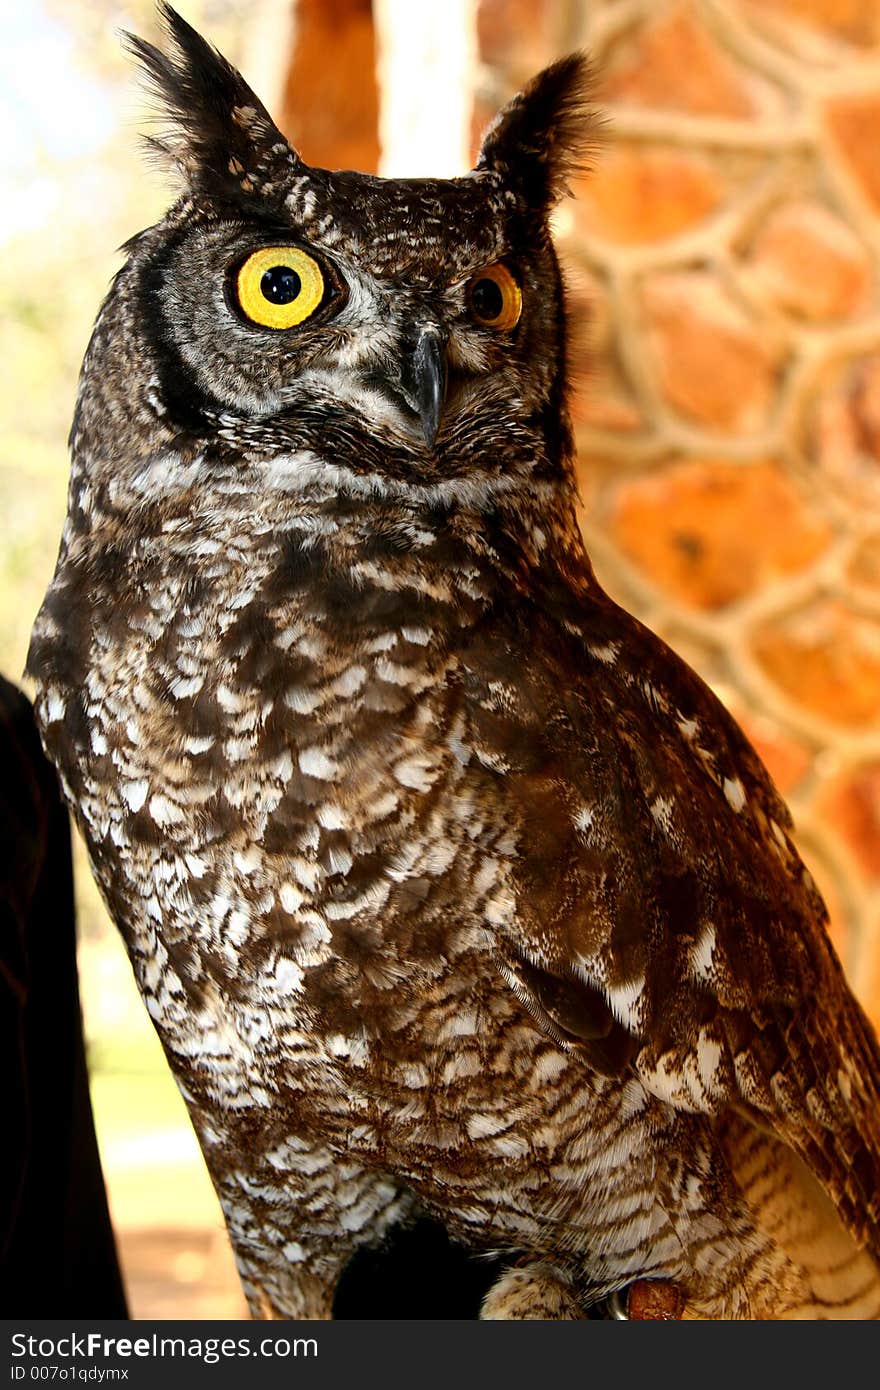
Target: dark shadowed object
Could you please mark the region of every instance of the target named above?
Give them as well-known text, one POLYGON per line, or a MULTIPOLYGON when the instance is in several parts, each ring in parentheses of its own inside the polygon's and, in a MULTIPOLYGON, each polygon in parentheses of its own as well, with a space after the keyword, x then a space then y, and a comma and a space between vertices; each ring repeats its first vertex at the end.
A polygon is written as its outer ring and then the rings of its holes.
POLYGON ((5 1317, 127 1318, 127 1310, 108 1210, 90 1104, 78 991, 69 827, 53 771, 42 753, 28 700, 0 676, 0 988, 0 1064, 4 1081, 4 1139, 0 1147, 0 1306, 5 1317))

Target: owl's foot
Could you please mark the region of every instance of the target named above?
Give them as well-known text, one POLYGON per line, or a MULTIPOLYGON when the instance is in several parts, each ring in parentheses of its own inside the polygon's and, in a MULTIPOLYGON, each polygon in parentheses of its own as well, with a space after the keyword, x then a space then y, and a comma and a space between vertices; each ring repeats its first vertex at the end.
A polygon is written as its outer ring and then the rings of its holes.
POLYGON ((541 1261, 533 1261, 507 1270, 485 1296, 480 1316, 482 1320, 582 1320, 584 1315, 564 1274, 551 1264, 541 1261))

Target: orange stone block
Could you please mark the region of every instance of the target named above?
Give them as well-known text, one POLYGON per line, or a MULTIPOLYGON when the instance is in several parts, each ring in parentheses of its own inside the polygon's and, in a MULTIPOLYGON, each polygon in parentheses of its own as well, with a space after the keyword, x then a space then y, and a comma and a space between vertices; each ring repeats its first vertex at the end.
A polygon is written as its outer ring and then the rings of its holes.
POLYGON ((830 100, 826 109, 826 120, 841 159, 855 179, 868 201, 876 209, 880 209, 880 160, 878 156, 878 131, 880 127, 880 91, 871 93, 840 97, 830 100))
POLYGON ((744 0, 740 8, 763 19, 772 14, 822 32, 833 39, 868 48, 880 43, 880 9, 875 0, 744 0))
POLYGON ((880 762, 865 764, 834 780, 821 791, 817 799, 817 810, 831 824, 847 844, 866 876, 880 883, 880 762))
POLYGON ((760 291, 780 308, 805 319, 816 321, 843 317, 854 312, 864 304, 871 277, 871 262, 867 250, 843 221, 818 202, 802 200, 781 205, 772 212, 756 237, 748 261, 751 274, 760 291))
POLYGON ((606 524, 620 549, 646 572, 654 582, 681 601, 704 610, 720 609, 782 577, 809 567, 829 543, 831 527, 816 514, 775 463, 739 464, 716 460, 694 460, 617 486, 606 524))
POLYGON ((664 6, 659 14, 624 39, 611 54, 599 91, 600 101, 681 111, 689 114, 747 119, 767 110, 780 111, 783 102, 774 89, 739 66, 722 50, 700 18, 694 3, 678 3, 664 6))
POLYGON ((671 406, 693 421, 710 428, 741 433, 755 432, 766 424, 774 398, 782 353, 729 295, 714 275, 703 271, 659 272, 643 282, 641 300, 660 385, 671 406))
POLYGON ((880 590, 880 532, 867 537, 858 545, 850 562, 848 573, 853 582, 868 588, 880 590))
POLYGON ((808 413, 803 434, 803 444, 808 455, 826 474, 861 494, 867 488, 874 497, 880 499, 880 352, 832 363, 813 392, 813 408, 808 413))
POLYGON ((858 729, 876 728, 880 722, 880 620, 856 611, 841 601, 820 599, 761 625, 752 635, 751 644, 755 657, 767 675, 790 700, 812 713, 840 725, 858 729))
POLYGON ((677 235, 698 223, 718 206, 723 196, 722 182, 712 164, 704 157, 671 148, 618 144, 601 157, 589 177, 578 180, 575 188, 577 228, 582 235, 599 237, 624 245, 657 241, 677 235))
POLYGON ((572 267, 566 273, 566 299, 569 319, 568 356, 572 389, 571 410, 575 424, 617 433, 631 434, 644 426, 644 419, 627 383, 616 353, 612 316, 605 288, 600 280, 581 267, 572 267))
POLYGON ((571 399, 571 414, 575 424, 612 433, 634 434, 644 426, 644 420, 637 406, 607 362, 597 362, 592 370, 577 377, 571 399))

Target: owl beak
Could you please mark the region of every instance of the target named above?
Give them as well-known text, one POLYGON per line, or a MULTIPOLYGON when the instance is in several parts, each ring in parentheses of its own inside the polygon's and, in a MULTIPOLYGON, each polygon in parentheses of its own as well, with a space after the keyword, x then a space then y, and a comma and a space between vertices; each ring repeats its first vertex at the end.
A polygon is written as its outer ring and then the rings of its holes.
POLYGON ((420 419, 423 435, 429 448, 433 448, 438 433, 441 413, 446 394, 447 374, 445 351, 445 338, 436 328, 426 328, 421 330, 411 353, 403 365, 402 384, 405 397, 420 419))

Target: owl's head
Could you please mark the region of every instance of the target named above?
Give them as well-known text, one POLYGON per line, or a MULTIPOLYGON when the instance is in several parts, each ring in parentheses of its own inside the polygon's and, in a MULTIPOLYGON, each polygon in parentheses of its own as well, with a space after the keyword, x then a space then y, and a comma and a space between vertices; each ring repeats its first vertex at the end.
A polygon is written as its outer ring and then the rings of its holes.
POLYGON ((549 215, 589 148, 595 124, 587 103, 588 71, 583 56, 566 57, 544 71, 502 111, 486 134, 475 170, 461 178, 394 180, 309 167, 286 141, 240 74, 169 7, 161 6, 166 52, 134 37, 128 40, 159 99, 166 127, 153 148, 183 177, 184 193, 161 222, 138 237, 102 311, 88 359, 74 441, 85 436, 89 454, 123 470, 160 435, 195 448, 235 446, 239 457, 288 459, 285 487, 323 467, 408 489, 565 468, 569 445, 565 395, 565 316, 559 271, 548 228, 549 215), (132 430, 120 432, 120 417, 128 408, 132 430))

